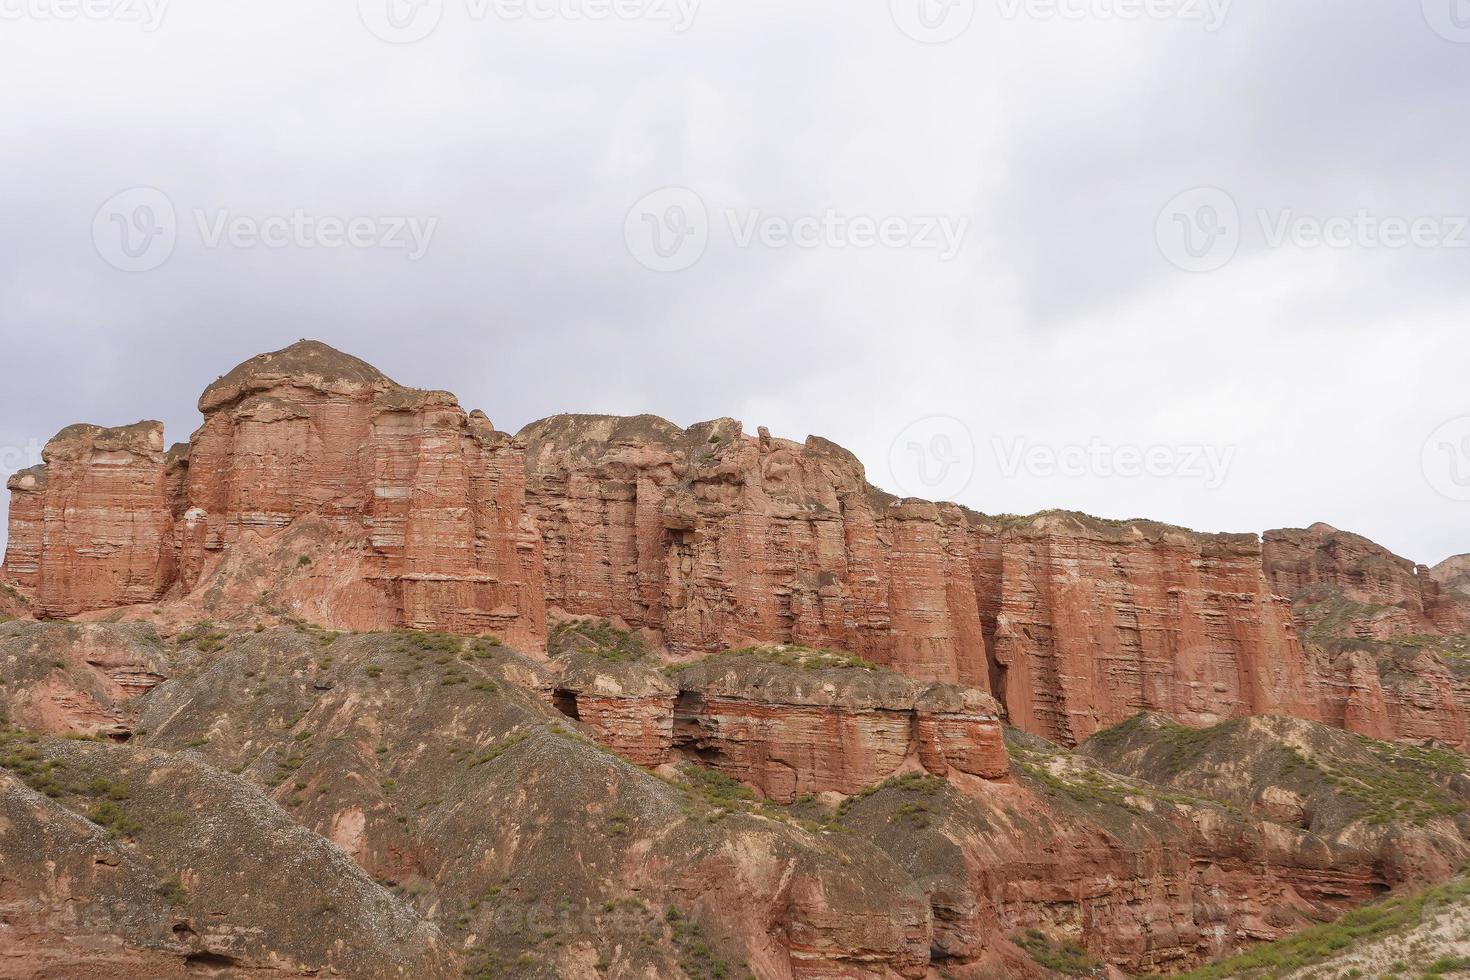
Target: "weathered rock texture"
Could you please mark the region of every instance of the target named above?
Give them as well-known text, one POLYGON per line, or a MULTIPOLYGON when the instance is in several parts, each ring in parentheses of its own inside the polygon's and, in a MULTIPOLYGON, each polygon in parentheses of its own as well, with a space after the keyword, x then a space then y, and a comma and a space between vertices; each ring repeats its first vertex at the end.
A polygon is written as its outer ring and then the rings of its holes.
POLYGON ((78 424, 64 429, 43 449, 44 465, 17 473, 8 483, 14 499, 5 569, 11 583, 32 597, 37 614, 61 618, 87 610, 154 601, 164 593, 172 578, 171 515, 165 492, 162 424, 142 422, 117 429, 78 424))
POLYGON ((1470 597, 1456 587, 1462 566, 1453 558, 1432 572, 1394 554, 1364 538, 1319 523, 1308 529, 1270 531, 1265 537, 1266 568, 1278 592, 1294 599, 1294 614, 1312 661, 1324 721, 1372 737, 1419 740, 1432 739, 1454 746, 1466 746, 1470 728, 1470 597))
POLYGON ((168 590, 209 612, 238 613, 266 591, 279 605, 329 624, 363 629, 403 626, 468 633, 494 632, 534 650, 544 641, 540 539, 523 506, 524 470, 520 448, 478 412, 466 414, 449 393, 402 388, 369 365, 317 343, 304 342, 248 360, 209 387, 198 403, 206 421, 188 445, 165 452, 158 422, 111 430, 76 425, 61 432, 45 449, 46 464, 12 477, 11 535, 4 576, 45 615, 56 616, 159 600, 168 590), (287 534, 307 522, 312 534, 287 534))
POLYGON ((996 701, 987 694, 946 684, 918 682, 890 671, 844 667, 794 666, 765 662, 756 654, 717 656, 678 673, 679 697, 674 716, 674 744, 722 772, 756 787, 768 799, 788 804, 802 795, 832 791, 850 795, 903 771, 949 774, 952 770, 989 779, 1003 778, 1009 771, 996 701))
POLYGON ((125 739, 131 735, 129 702, 159 685, 169 674, 158 635, 151 627, 140 624, 116 626, 12 622, 0 626, 0 718, 32 731, 61 735, 74 734, 125 739))
POLYGON ((574 654, 564 659, 554 688, 553 703, 563 713, 586 724, 601 743, 638 765, 657 766, 667 761, 673 744, 675 709, 678 688, 660 672, 645 664, 616 662, 585 654, 574 654))
MULTIPOLYGON (((1398 737, 1464 738, 1464 692, 1449 648, 1430 649, 1426 659, 1343 648, 1345 639, 1401 644, 1406 636, 1455 637, 1470 624, 1464 560, 1430 572, 1326 525, 1266 535, 1206 535, 1145 521, 1111 522, 1063 512, 994 519, 954 505, 897 499, 872 487, 853 455, 820 437, 792 443, 724 418, 683 429, 655 417, 558 416, 532 424, 512 439, 444 392, 405 389, 368 364, 311 341, 248 360, 208 387, 198 403, 205 422, 189 441, 165 452, 159 424, 67 428, 46 448, 46 464, 13 476, 9 547, 0 579, 39 616, 67 616, 131 605, 177 619, 251 620, 293 617, 344 629, 407 628, 493 634, 534 653, 546 643, 546 611, 614 620, 679 658, 763 643, 840 648, 911 677, 993 693, 1017 725, 1067 745, 1144 709, 1195 725, 1277 711, 1398 737)), ((637 744, 644 721, 607 719, 637 744)))
POLYGON ((897 501, 869 486, 855 456, 815 436, 802 443, 744 434, 739 423, 725 418, 682 430, 657 417, 560 416, 530 425, 517 436, 527 444, 530 504, 545 537, 548 604, 572 614, 611 617, 652 632, 674 652, 714 652, 746 641, 838 647, 920 678, 986 685, 984 649, 969 563, 971 539, 959 507, 897 501))
POLYGON ((1045 514, 1005 528, 1000 535, 999 601, 994 630, 994 654, 1001 680, 996 686, 1015 725, 1068 745, 1142 710, 1156 710, 1193 725, 1208 725, 1234 716, 1275 712, 1315 719, 1319 715, 1312 683, 1295 632, 1288 603, 1274 595, 1263 577, 1260 544, 1253 535, 1207 535, 1149 522, 1108 522, 1073 514, 1045 514))
POLYGON ((1016 724, 1070 744, 1141 709, 1161 710, 1196 724, 1265 710, 1318 715, 1287 603, 1273 595, 1263 574, 1259 540, 1249 535, 1204 535, 1147 522, 1112 523, 1060 512, 1027 519, 991 519, 959 507, 893 498, 869 486, 856 458, 823 439, 803 443, 744 435, 738 423, 725 419, 682 430, 654 417, 559 416, 533 424, 519 434, 527 446, 528 500, 545 536, 548 604, 573 614, 614 617, 653 634, 675 652, 712 652, 751 641, 839 647, 914 677, 989 690, 1002 698, 1016 724))
MULTIPOLYGON (((1292 597, 1337 595, 1369 609, 1357 618, 1354 631, 1361 639, 1387 639, 1397 634, 1422 632, 1462 632, 1470 628, 1470 600, 1447 587, 1455 577, 1449 560, 1440 576, 1399 556, 1365 538, 1319 523, 1306 530, 1283 529, 1267 532, 1264 543, 1265 567, 1272 586, 1279 595, 1292 597)), ((1335 610, 1329 604, 1319 602, 1315 608, 1303 609, 1302 619, 1310 629, 1335 610)))

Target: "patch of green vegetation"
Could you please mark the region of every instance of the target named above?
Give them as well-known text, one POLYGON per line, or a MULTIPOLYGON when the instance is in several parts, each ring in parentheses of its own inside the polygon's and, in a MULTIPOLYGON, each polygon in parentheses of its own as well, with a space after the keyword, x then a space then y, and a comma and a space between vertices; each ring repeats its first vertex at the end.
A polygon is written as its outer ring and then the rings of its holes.
POLYGON ((523 732, 509 736, 493 748, 474 757, 470 764, 472 768, 492 763, 507 751, 525 740, 527 736, 523 732))
POLYGON ((1143 811, 1127 797, 1142 795, 1139 789, 1116 781, 1100 770, 1076 760, 1067 760, 1061 752, 1047 752, 1007 741, 1007 747, 1013 768, 1036 786, 1043 793, 1054 798, 1068 798, 1078 803, 1112 805, 1136 814, 1143 811))
POLYGON ((679 785, 695 798, 715 808, 722 814, 752 806, 758 802, 753 791, 739 781, 712 768, 691 763, 681 766, 679 770, 684 779, 679 785))
POLYGON ((1034 928, 1012 937, 1012 942, 1026 952, 1041 966, 1065 977, 1091 977, 1103 975, 1103 964, 1071 940, 1054 941, 1041 931, 1034 928))
POLYGON ((666 675, 673 676, 695 665, 718 665, 723 659, 752 659, 762 663, 804 670, 840 669, 881 670, 880 666, 847 651, 829 648, 813 648, 791 645, 776 645, 772 646, 754 646, 728 650, 694 662, 667 665, 662 669, 666 675))
POLYGON ((103 801, 87 809, 85 816, 93 823, 105 829, 115 836, 134 836, 141 831, 142 827, 136 820, 132 819, 118 803, 111 801, 103 801))
POLYGON ((670 928, 680 968, 692 980, 727 980, 737 976, 748 976, 749 972, 743 964, 736 966, 722 959, 705 938, 700 923, 682 913, 671 904, 666 911, 665 920, 670 928))
POLYGON ((1470 768, 1465 757, 1448 750, 1382 741, 1358 735, 1358 740, 1376 759, 1373 765, 1334 766, 1319 760, 1301 760, 1323 774, 1334 790, 1355 800, 1362 808, 1359 817, 1376 826, 1405 821, 1420 827, 1436 818, 1453 816, 1465 810, 1465 803, 1442 784, 1452 776, 1466 773, 1470 768))
POLYGON ((1419 926, 1424 920, 1426 911, 1442 905, 1463 903, 1470 898, 1470 880, 1459 879, 1411 896, 1398 896, 1351 911, 1332 923, 1316 926, 1272 943, 1261 945, 1229 959, 1210 964, 1181 976, 1178 980, 1227 980, 1275 977, 1321 963, 1360 942, 1405 932, 1419 926))
POLYGON ((464 638, 453 634, 430 632, 410 631, 406 630, 395 633, 398 640, 398 649, 402 652, 433 653, 454 655, 459 653, 463 647, 464 638))
POLYGON ((160 883, 156 890, 158 894, 175 906, 183 905, 187 900, 188 894, 178 876, 174 875, 160 883))
POLYGON ((180 647, 192 645, 199 651, 205 653, 213 653, 224 649, 228 636, 227 632, 218 628, 210 621, 200 621, 174 637, 176 645, 180 647))
POLYGON ((635 632, 617 629, 608 619, 595 620, 565 620, 551 624, 548 640, 548 651, 553 657, 573 653, 586 653, 612 662, 636 662, 648 658, 651 652, 644 638, 635 632))
POLYGON ((37 792, 53 798, 60 796, 64 789, 57 775, 57 771, 65 767, 59 760, 46 759, 38 747, 39 736, 25 730, 8 728, 0 729, 0 767, 11 771, 37 792))

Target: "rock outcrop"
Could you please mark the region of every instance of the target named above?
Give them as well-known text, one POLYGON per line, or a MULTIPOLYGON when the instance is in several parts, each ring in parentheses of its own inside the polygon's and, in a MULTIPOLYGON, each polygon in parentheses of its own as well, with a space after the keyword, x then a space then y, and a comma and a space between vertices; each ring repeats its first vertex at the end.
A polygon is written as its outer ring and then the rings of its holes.
POLYGON ((210 615, 236 616, 266 595, 279 608, 329 625, 363 629, 400 627, 468 633, 492 632, 532 650, 544 643, 543 578, 539 536, 524 507, 524 469, 520 447, 479 412, 466 413, 448 393, 403 388, 363 362, 321 344, 307 341, 251 359, 210 385, 198 403, 206 421, 189 443, 164 453, 161 425, 150 422, 115 430, 73 425, 47 444, 44 465, 12 477, 11 535, 4 577, 46 616, 62 616, 171 598, 210 615))
POLYGON ((165 680, 169 672, 156 631, 142 623, 115 626, 12 622, 0 625, 0 717, 28 730, 58 735, 102 736, 124 741, 131 736, 130 703, 165 680))
MULTIPOLYGON (((1203 534, 1146 521, 1106 521, 1065 512, 994 518, 954 505, 894 498, 870 485, 856 457, 822 438, 788 442, 724 418, 683 429, 656 417, 555 416, 508 436, 443 392, 404 388, 370 365, 312 341, 247 360, 206 389, 198 404, 205 422, 189 441, 165 452, 157 422, 112 429, 73 425, 48 444, 45 464, 13 476, 4 606, 44 617, 121 614, 170 620, 280 621, 291 617, 346 630, 403 628, 494 635, 529 653, 545 649, 548 607, 559 617, 608 619, 644 636, 657 653, 684 659, 762 643, 841 649, 917 680, 991 693, 1014 724, 1068 746, 1143 709, 1193 725, 1277 711, 1379 734, 1463 739, 1464 722, 1433 719, 1466 702, 1450 645, 1420 660, 1400 655, 1405 637, 1457 637, 1470 623, 1464 561, 1429 571, 1326 525, 1256 536, 1203 534), (1384 649, 1355 654, 1340 644, 1347 639, 1395 645, 1392 670, 1384 649)), ((624 729, 623 748, 650 737, 648 759, 659 759, 664 692, 606 727, 624 729)), ((593 711, 633 709, 627 698, 596 703, 596 677, 572 695, 593 711)))
POLYGON ((753 641, 845 649, 915 677, 987 687, 987 670, 969 559, 972 543, 960 507, 899 501, 870 487, 855 456, 815 436, 802 443, 744 434, 740 423, 725 418, 682 430, 657 417, 559 416, 530 425, 517 436, 527 444, 528 502, 545 538, 547 603, 570 614, 613 618, 651 632, 674 653, 710 653, 753 641))
POLYGON ((749 642, 838 647, 913 677, 987 690, 1003 700, 1017 725, 1070 744, 1141 709, 1162 710, 1195 724, 1269 710, 1319 716, 1287 604, 1272 594, 1263 573, 1260 542, 1252 535, 1205 535, 1147 522, 1107 522, 1063 512, 1024 519, 993 519, 956 506, 893 498, 868 485, 858 460, 825 440, 812 437, 802 444, 743 433, 738 423, 725 419, 682 430, 653 417, 558 416, 526 427, 528 502, 545 535, 548 603, 571 614, 612 617, 649 632, 675 652, 714 652, 749 642))
POLYGON ((1206 725, 1245 714, 1282 713, 1319 718, 1312 681, 1295 633, 1289 603, 1273 594, 1263 576, 1260 542, 1252 535, 1209 535, 1145 521, 1111 522, 1059 512, 1013 522, 999 532, 1000 567, 993 653, 1000 679, 995 687, 1014 725, 1064 744, 1073 744, 1142 710, 1159 711, 1192 725, 1206 725))
POLYGON ((705 764, 757 788, 767 799, 786 804, 804 795, 828 792, 852 794, 906 771, 947 775, 953 771, 991 779, 1004 778, 1009 770, 1000 723, 1000 707, 987 693, 934 682, 920 682, 889 671, 829 664, 820 652, 758 650, 713 657, 678 673, 679 696, 674 715, 674 744, 705 764), (771 654, 798 663, 771 662, 771 654))
POLYGON ((1305 530, 1284 529, 1266 532, 1264 543, 1265 568, 1275 592, 1300 601, 1300 617, 1308 630, 1341 611, 1343 606, 1323 600, 1335 598, 1356 604, 1354 630, 1360 639, 1387 639, 1399 634, 1463 632, 1470 628, 1470 598, 1447 589, 1447 582, 1454 578, 1449 561, 1440 576, 1397 555, 1366 538, 1319 523, 1305 530))
POLYGON ((44 465, 19 472, 8 481, 13 500, 5 568, 8 581, 31 598, 36 612, 41 616, 66 617, 88 610, 155 601, 168 588, 173 574, 172 516, 165 492, 163 430, 159 422, 143 422, 115 429, 76 424, 61 431, 43 450, 44 465))

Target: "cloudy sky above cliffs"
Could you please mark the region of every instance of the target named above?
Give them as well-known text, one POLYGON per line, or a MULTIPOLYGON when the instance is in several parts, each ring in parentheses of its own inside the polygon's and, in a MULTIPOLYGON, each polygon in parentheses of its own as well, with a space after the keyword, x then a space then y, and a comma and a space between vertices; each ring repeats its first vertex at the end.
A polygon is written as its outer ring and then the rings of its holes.
POLYGON ((163 418, 171 441, 188 438, 202 387, 245 357, 311 336, 367 359, 404 384, 450 389, 509 431, 553 412, 657 413, 684 424, 727 414, 790 438, 819 433, 856 451, 879 486, 912 495, 950 497, 990 513, 1069 507, 1111 517, 1147 516, 1210 530, 1255 530, 1327 520, 1429 564, 1470 548, 1470 179, 1470 1, 1192 0, 356 0, 187 4, 165 0, 0 0, 0 320, 8 375, 0 389, 0 469, 27 466, 62 425, 163 418))

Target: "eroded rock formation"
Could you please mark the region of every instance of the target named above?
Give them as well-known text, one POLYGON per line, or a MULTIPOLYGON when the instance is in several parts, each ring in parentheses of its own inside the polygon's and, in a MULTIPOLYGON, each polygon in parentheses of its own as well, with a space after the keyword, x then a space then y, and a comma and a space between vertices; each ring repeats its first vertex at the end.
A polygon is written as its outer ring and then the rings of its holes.
POLYGON ((42 616, 65 617, 87 610, 149 602, 161 597, 172 579, 171 514, 165 491, 162 423, 145 421, 118 429, 76 424, 61 431, 43 450, 44 465, 17 473, 8 483, 13 500, 5 569, 10 583, 32 598, 35 611, 42 616))
MULTIPOLYGON (((1328 720, 1363 732, 1464 741, 1464 685, 1448 648, 1405 654, 1404 636, 1454 637, 1470 622, 1463 561, 1430 572, 1326 525, 1266 535, 1206 535, 1145 521, 1111 522, 1063 512, 995 519, 954 505, 893 498, 870 485, 856 457, 820 437, 792 443, 724 418, 683 429, 655 417, 556 416, 510 437, 444 392, 405 389, 366 363, 311 341, 248 360, 208 387, 198 403, 205 422, 189 441, 166 452, 157 422, 112 429, 73 425, 46 447, 46 464, 14 476, 4 583, 36 616, 67 616, 128 606, 178 619, 296 618, 347 629, 408 628, 494 634, 533 654, 544 649, 547 607, 568 617, 604 617, 643 634, 660 652, 683 658, 761 643, 840 648, 911 677, 987 692, 999 698, 1013 723, 1067 745, 1144 709, 1196 725, 1267 711, 1328 720), (1345 639, 1395 644, 1394 653, 1342 647, 1345 639)), ((615 719, 635 742, 642 720, 615 719)))
POLYGON ((161 425, 147 422, 117 430, 75 425, 61 432, 44 450, 45 465, 12 477, 11 539, 4 574, 12 586, 33 597, 37 613, 56 617, 174 597, 206 613, 231 616, 265 598, 327 625, 366 629, 402 626, 468 633, 493 632, 533 650, 543 643, 545 621, 539 536, 524 509, 524 471, 520 448, 478 412, 466 413, 448 393, 403 388, 367 364, 316 342, 305 342, 251 359, 210 385, 198 403, 206 421, 189 443, 164 453, 161 425))
POLYGON ((756 787, 768 799, 787 804, 803 795, 826 792, 853 794, 904 771, 948 775, 952 770, 988 779, 1002 779, 1009 770, 1000 723, 1000 707, 987 693, 934 682, 921 682, 887 671, 844 667, 794 666, 765 662, 754 654, 715 657, 678 673, 679 697, 674 717, 674 743, 715 769, 756 787))

